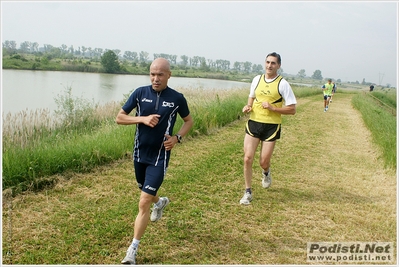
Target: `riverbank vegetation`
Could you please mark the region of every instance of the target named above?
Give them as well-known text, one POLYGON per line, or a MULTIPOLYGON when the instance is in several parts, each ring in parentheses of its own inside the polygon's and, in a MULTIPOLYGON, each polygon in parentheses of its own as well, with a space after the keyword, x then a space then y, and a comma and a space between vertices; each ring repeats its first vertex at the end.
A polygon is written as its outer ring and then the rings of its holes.
MULTIPOLYGON (((29 189, 39 189, 54 183, 46 177, 67 171, 78 172, 86 172, 97 166, 126 157, 131 157, 132 145, 135 127, 115 125, 115 117, 128 95, 119 102, 112 102, 101 106, 73 96, 71 86, 55 98, 58 108, 53 115, 47 110, 40 110, 29 113, 25 111, 13 115, 9 114, 3 117, 3 188, 13 188, 17 192, 29 189)), ((195 124, 186 138, 191 138, 201 135, 205 135, 241 117, 241 110, 247 99, 248 93, 248 88, 241 88, 230 90, 207 90, 196 88, 176 88, 187 97, 195 124)), ((396 122, 394 116, 389 117, 387 111, 379 109, 376 103, 370 103, 376 107, 372 110, 364 107, 369 105, 368 98, 355 90, 355 94, 360 94, 354 100, 355 106, 364 114, 366 123, 370 119, 369 127, 375 135, 379 136, 379 143, 384 151, 384 157, 388 166, 393 166, 396 162, 396 122), (380 133, 381 129, 385 129, 383 137, 380 133), (378 120, 378 128, 373 126, 378 120)), ((298 98, 302 98, 320 94, 320 90, 316 88, 293 86, 293 90, 298 98)), ((180 128, 182 122, 179 117, 176 123, 176 129, 180 128)), ((350 94, 354 91, 341 90, 341 94, 350 94)))
MULTIPOLYGON (((135 127, 115 125, 115 117, 128 95, 119 102, 111 102, 102 106, 91 103, 84 99, 73 96, 71 86, 55 98, 58 108, 53 115, 47 110, 39 110, 32 112, 24 111, 14 115, 10 114, 3 117, 3 188, 18 187, 17 191, 32 189, 39 189, 52 183, 46 177, 50 175, 67 171, 86 172, 99 165, 131 155, 135 127)), ((225 90, 209 90, 194 88, 175 88, 184 93, 188 101, 195 124, 188 134, 188 138, 206 134, 235 120, 239 119, 242 115, 241 110, 246 101, 248 94, 248 88, 225 90)), ((299 97, 311 94, 317 94, 318 90, 314 88, 305 88, 307 89, 296 90, 299 97)), ((178 117, 175 129, 179 129, 183 121, 178 117)))

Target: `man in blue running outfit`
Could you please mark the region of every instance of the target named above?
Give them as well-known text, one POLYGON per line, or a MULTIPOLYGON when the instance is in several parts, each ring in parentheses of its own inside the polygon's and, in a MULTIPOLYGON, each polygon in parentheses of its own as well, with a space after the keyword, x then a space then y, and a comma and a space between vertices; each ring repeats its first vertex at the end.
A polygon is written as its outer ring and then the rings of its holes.
POLYGON ((136 125, 136 132, 133 151, 134 170, 138 186, 141 191, 139 203, 139 211, 134 223, 134 238, 126 253, 126 257, 122 260, 122 264, 135 264, 139 244, 141 239, 150 220, 154 222, 159 220, 162 216, 163 210, 169 203, 168 197, 159 197, 157 193, 164 179, 170 158, 171 150, 176 144, 181 142, 181 138, 187 134, 193 125, 193 120, 190 114, 187 102, 184 95, 167 86, 168 81, 171 76, 170 64, 165 58, 157 58, 152 63, 150 67, 150 75, 151 85, 140 87, 133 91, 119 112, 116 118, 117 123, 123 125, 136 125), (175 136, 172 131, 178 114, 184 121, 182 126, 175 136), (136 109, 135 116, 128 115, 134 109, 136 109), (154 202, 152 212, 150 215, 150 207, 154 202))

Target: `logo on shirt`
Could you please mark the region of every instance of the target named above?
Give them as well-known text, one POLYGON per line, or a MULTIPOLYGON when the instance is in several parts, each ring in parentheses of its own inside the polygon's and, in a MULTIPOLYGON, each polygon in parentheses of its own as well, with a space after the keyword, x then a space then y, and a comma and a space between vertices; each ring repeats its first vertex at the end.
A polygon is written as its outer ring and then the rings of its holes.
POLYGON ((265 91, 263 90, 260 91, 265 95, 271 95, 271 94, 270 90, 265 91))
POLYGON ((143 102, 147 102, 152 103, 152 100, 150 99, 144 98, 140 101, 143 102))
POLYGON ((163 107, 168 107, 173 108, 174 107, 174 103, 173 102, 169 102, 163 101, 162 106, 163 107))

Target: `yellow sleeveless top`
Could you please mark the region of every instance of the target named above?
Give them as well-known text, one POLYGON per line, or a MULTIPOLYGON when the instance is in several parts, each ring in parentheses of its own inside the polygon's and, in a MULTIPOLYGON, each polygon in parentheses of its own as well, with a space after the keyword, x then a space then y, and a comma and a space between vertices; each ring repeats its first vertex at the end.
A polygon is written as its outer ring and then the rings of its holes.
POLYGON ((283 99, 278 90, 281 79, 282 81, 282 76, 278 76, 271 82, 266 82, 264 73, 260 78, 257 86, 255 89, 255 99, 253 103, 252 110, 250 114, 250 119, 257 122, 275 124, 281 124, 282 121, 281 114, 276 112, 271 111, 262 107, 262 102, 268 102, 274 106, 281 108, 283 104, 283 99))

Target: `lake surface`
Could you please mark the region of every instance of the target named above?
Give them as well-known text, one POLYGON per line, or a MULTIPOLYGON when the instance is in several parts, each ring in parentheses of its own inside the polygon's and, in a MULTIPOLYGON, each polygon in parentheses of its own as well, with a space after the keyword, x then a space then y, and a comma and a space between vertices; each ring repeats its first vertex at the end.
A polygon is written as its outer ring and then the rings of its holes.
MULTIPOLYGON (((9 70, 2 70, 2 108, 3 114, 9 113, 17 113, 23 110, 48 109, 52 112, 58 108, 54 99, 65 94, 66 89, 72 87, 72 94, 74 97, 83 98, 95 103, 104 104, 111 101, 119 101, 124 99, 124 95, 128 94, 133 90, 141 86, 150 84, 150 79, 149 75, 125 75, 94 73, 50 71, 9 70)), ((210 79, 194 78, 181 78, 172 76, 169 80, 168 85, 177 90, 181 87, 188 88, 199 88, 212 90, 217 89, 229 89, 247 87, 249 92, 250 83, 210 79)))

